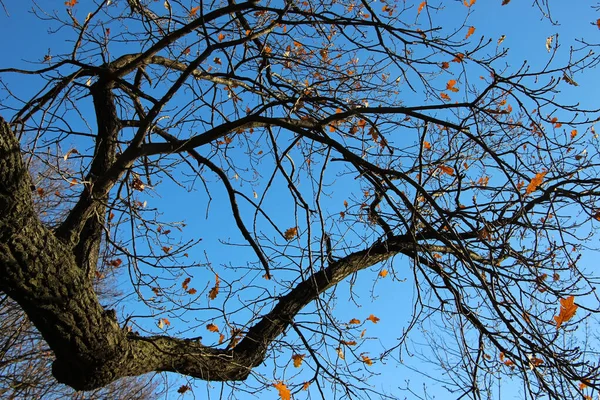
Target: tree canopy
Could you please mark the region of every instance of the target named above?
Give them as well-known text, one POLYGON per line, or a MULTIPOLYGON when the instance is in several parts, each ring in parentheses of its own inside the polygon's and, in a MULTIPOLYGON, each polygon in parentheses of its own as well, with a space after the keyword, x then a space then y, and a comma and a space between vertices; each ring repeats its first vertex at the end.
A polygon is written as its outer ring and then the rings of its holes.
MULTIPOLYGON (((234 386, 234 393, 275 389, 282 398, 398 396, 368 384, 381 368, 414 368, 458 397, 485 398, 499 396, 495 389, 502 377, 519 380, 522 398, 578 398, 596 395, 600 385, 597 342, 598 274, 585 261, 596 248, 600 212, 599 143, 594 127, 600 113, 590 100, 573 101, 571 96, 589 95, 582 86, 599 62, 592 36, 564 44, 554 32, 547 35, 528 61, 512 55, 507 36, 491 37, 476 22, 477 1, 229 1, 69 0, 60 7, 32 1, 32 16, 48 26, 50 49, 26 67, 6 55, 0 74, 0 290, 20 306, 54 353, 53 376, 76 390, 95 390, 123 377, 163 371, 234 386), (27 171, 33 161, 52 171, 53 189, 38 184, 27 171), (113 275, 121 294, 108 302, 99 296, 99 282, 113 275), (384 289, 396 295, 394 304, 371 306, 384 289), (397 321, 381 318, 385 308, 397 313, 397 321), (34 204, 41 201, 49 205, 43 213, 34 204), (416 355, 420 368, 405 362, 416 355), (438 372, 424 368, 422 363, 434 363, 438 372)), ((533 4, 538 24, 554 29, 557 22, 550 2, 537 0, 527 5, 498 0, 489 10, 512 7, 516 13, 533 4)), ((588 14, 580 23, 598 31, 600 22, 588 14)))

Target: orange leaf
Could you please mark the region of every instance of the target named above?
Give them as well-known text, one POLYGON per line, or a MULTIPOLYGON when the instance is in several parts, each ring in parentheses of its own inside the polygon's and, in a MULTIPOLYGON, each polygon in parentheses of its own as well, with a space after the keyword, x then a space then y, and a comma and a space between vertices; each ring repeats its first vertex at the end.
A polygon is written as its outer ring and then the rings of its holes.
POLYGON ((385 269, 379 272, 378 276, 384 278, 388 275, 388 271, 385 269))
POLYGON ((380 318, 377 317, 372 314, 366 319, 369 320, 376 324, 379 320, 380 322, 380 318))
POLYGON ((310 382, 308 380, 306 383, 305 381, 302 387, 302 390, 308 390, 309 386, 310 386, 310 382))
POLYGON ((451 91, 453 92, 457 92, 460 90, 454 86, 457 84, 457 81, 453 79, 452 79, 447 82, 447 84, 446 89, 451 91))
POLYGON ((445 165, 440 165, 438 168, 444 173, 453 176, 455 173, 454 169, 448 166, 445 165))
POLYGON ((554 317, 557 327, 555 328, 559 329, 562 324, 568 322, 575 314, 578 307, 574 302, 574 296, 570 296, 565 299, 560 299, 560 306, 561 304, 559 315, 554 317))
POLYGON ((572 129, 570 136, 571 134, 571 139, 573 139, 577 136, 578 132, 575 128, 573 131, 572 129))
POLYGON ((600 29, 600 20, 599 18, 596 22, 597 27, 600 29))
POLYGON ((221 32, 218 36, 219 43, 220 42, 221 42, 225 39, 225 35, 222 33, 221 32))
POLYGON ((425 141, 424 140, 423 145, 424 149, 426 150, 430 150, 431 148, 431 144, 429 142, 425 141))
POLYGON ((420 14, 422 10, 423 10, 426 5, 426 3, 428 2, 424 1, 420 3, 417 12, 418 10, 418 14, 420 14))
POLYGON ((456 57, 452 60, 450 61, 454 62, 459 63, 463 62, 464 57, 465 57, 463 53, 458 53, 454 56, 456 57))
POLYGON ((452 99, 447 95, 449 94, 447 94, 443 92, 442 93, 441 91, 440 96, 444 101, 449 101, 452 99))
POLYGON ((289 241, 293 239, 297 236, 298 232, 298 228, 297 227, 293 227, 288 229, 284 232, 284 238, 289 241))
POLYGON ((347 323, 350 324, 360 324, 361 322, 361 321, 355 318, 353 318, 347 323))
POLYGON ((190 289, 187 292, 188 294, 193 295, 197 293, 197 290, 194 288, 190 289))
POLYGON ((219 337, 219 342, 217 343, 221 344, 223 343, 225 339, 225 335, 224 334, 220 334, 219 337))
POLYGON ((211 332, 219 332, 219 330, 218 326, 212 323, 210 323, 206 325, 206 329, 211 332))
POLYGON ((475 4, 476 0, 464 0, 463 3, 466 7, 470 7, 475 4))
POLYGON ((537 173, 527 186, 525 194, 528 195, 534 192, 542 183, 545 176, 547 172, 539 172, 541 173, 537 173))
POLYGON ((473 35, 476 29, 474 26, 471 26, 468 30, 467 35, 466 33, 465 39, 469 38, 472 34, 473 35))
POLYGON ((359 120, 358 124, 357 124, 359 128, 364 129, 366 125, 366 121, 362 119, 360 120, 359 120))
POLYGON ((291 392, 283 382, 278 382, 272 385, 278 390, 279 394, 281 400, 290 400, 291 398, 291 392))
POLYGON ((451 65, 447 62, 442 62, 442 66, 441 64, 442 69, 448 69, 450 66, 451 65))
POLYGON ((209 294, 209 298, 212 300, 214 300, 217 296, 219 292, 219 288, 220 280, 218 274, 215 274, 215 286, 210 290, 209 294))
POLYGON ((189 15, 193 17, 194 16, 195 16, 200 9, 200 6, 197 6, 190 9, 189 15))
POLYGON ((364 329, 361 333, 360 338, 363 338, 366 333, 366 329, 364 329))
POLYGON ((371 366, 373 365, 373 363, 371 359, 367 356, 366 355, 362 355, 362 360, 366 365, 371 366))
POLYGON ((77 4, 78 0, 69 0, 64 3, 67 7, 71 7, 71 8, 75 6, 77 4))
POLYGON ((349 346, 354 346, 358 343, 355 341, 346 341, 344 340, 340 342, 343 344, 349 346))
POLYGON ((292 357, 294 367, 298 368, 299 367, 300 367, 303 361, 303 358, 306 356, 303 354, 293 354, 292 357))

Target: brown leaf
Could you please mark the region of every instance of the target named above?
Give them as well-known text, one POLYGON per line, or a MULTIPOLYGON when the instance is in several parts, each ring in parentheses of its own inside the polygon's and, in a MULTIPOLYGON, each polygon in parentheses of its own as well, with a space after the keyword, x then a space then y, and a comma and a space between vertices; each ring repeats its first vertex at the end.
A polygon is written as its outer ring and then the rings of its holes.
POLYGON ((452 176, 456 173, 455 172, 453 168, 445 165, 440 165, 438 168, 444 173, 452 176))
POLYGON ((215 285, 209 292, 209 298, 212 300, 214 300, 217 296, 219 292, 219 288, 220 280, 218 274, 215 274, 215 285))
POLYGON ((559 315, 555 316, 554 319, 556 323, 556 328, 559 329, 562 324, 568 322, 575 314, 578 307, 574 302, 574 296, 570 296, 565 299, 560 299, 560 310, 559 315))
POLYGON ((294 367, 299 368, 301 365, 305 356, 304 354, 293 354, 292 357, 294 367))
POLYGON ((183 394, 192 389, 190 387, 186 385, 182 385, 177 391, 177 393, 183 394))
POLYGON ((191 278, 189 277, 185 279, 182 284, 182 288, 187 291, 188 289, 188 285, 191 280, 191 278))
POLYGON ((298 233, 298 229, 297 227, 293 227, 288 229, 284 232, 284 238, 289 241, 294 239, 297 235, 298 233))
POLYGON ((372 314, 371 313, 367 319, 376 324, 379 320, 380 322, 380 318, 377 317, 372 314))
POLYGON ((212 323, 210 323, 206 325, 206 328, 208 331, 216 333, 220 331, 219 330, 218 326, 212 323))

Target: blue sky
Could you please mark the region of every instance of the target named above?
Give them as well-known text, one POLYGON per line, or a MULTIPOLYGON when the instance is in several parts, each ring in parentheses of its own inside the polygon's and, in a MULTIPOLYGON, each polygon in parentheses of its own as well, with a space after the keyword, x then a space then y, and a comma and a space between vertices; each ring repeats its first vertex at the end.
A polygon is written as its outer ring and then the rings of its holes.
MULTIPOLYGON (((384 360, 377 359, 383 350, 390 347, 408 326, 416 294, 411 269, 406 258, 398 257, 392 261, 387 278, 379 277, 380 265, 363 271, 351 280, 339 285, 335 290, 335 316, 339 321, 362 320, 360 327, 352 331, 357 337, 366 328, 365 340, 357 354, 367 354, 376 360, 363 384, 394 398, 414 398, 415 394, 399 389, 408 386, 419 394, 438 398, 449 398, 443 383, 424 379, 420 372, 442 378, 432 365, 421 361, 419 355, 433 357, 424 340, 427 335, 435 332, 414 330, 415 334, 399 360, 398 351, 393 352, 384 360), (381 320, 376 324, 365 320, 371 313, 381 320)), ((540 10, 527 2, 515 0, 503 7, 500 0, 480 0, 468 9, 459 1, 441 1, 441 15, 453 24, 468 17, 465 27, 474 26, 473 41, 483 37, 494 42, 505 36, 498 46, 508 50, 504 66, 508 71, 518 69, 526 59, 533 69, 546 64, 551 55, 546 48, 547 37, 558 35, 559 50, 556 56, 559 60, 568 58, 570 45, 577 46, 575 40, 583 37, 600 44, 600 32, 594 23, 600 15, 585 2, 556 2, 550 6, 556 25, 541 16, 540 10)), ((189 260, 197 265, 189 270, 192 277, 190 285, 205 295, 196 301, 207 307, 205 292, 213 286, 215 270, 225 282, 238 278, 255 258, 246 247, 234 246, 221 247, 223 242, 241 243, 242 239, 229 212, 225 192, 218 189, 210 192, 210 202, 199 181, 193 184, 181 175, 182 188, 165 180, 157 191, 147 190, 135 195, 149 209, 156 207, 166 221, 185 221, 181 241, 202 239, 201 244, 189 253, 189 260), (223 265, 239 268, 224 273, 220 270, 223 265), (216 247, 225 249, 215 252, 216 247)), ((49 25, 37 19, 29 12, 31 5, 28 1, 5 2, 10 16, 1 15, 0 35, 5 38, 0 44, 0 67, 37 68, 44 55, 58 53, 73 46, 65 29, 49 35, 49 25)), ((169 310, 138 321, 143 326, 154 329, 158 318, 167 317, 173 322, 168 332, 179 332, 187 336, 202 336, 206 343, 218 340, 218 335, 202 329, 204 323, 211 320, 209 306, 195 317, 202 323, 198 329, 188 332, 187 317, 178 318, 178 310, 169 310)), ((592 108, 597 105, 597 73, 574 74, 579 86, 561 85, 560 98, 592 108)), ((298 225, 297 209, 283 206, 291 196, 280 188, 286 185, 280 177, 273 184, 272 194, 264 200, 282 228, 298 225)), ((353 179, 346 175, 330 179, 323 193, 328 214, 334 215, 344 210, 343 201, 351 197, 353 179)), ((268 361, 257 369, 266 379, 300 382, 310 377, 310 371, 303 369, 284 368, 274 377, 272 363, 268 361)), ((233 300, 239 285, 264 285, 273 296, 285 293, 285 274, 280 274, 278 284, 260 280, 260 274, 250 273, 231 288, 230 295, 233 300)), ((1 79, 18 83, 18 95, 24 99, 40 90, 39 82, 29 76, 4 75, 1 79)), ((195 398, 227 396, 229 388, 222 390, 219 383, 193 382, 195 398)), ((497 398, 520 398, 519 388, 507 379, 498 388, 497 398)), ((242 182, 242 176, 238 182, 245 193, 256 192, 259 198, 265 189, 265 180, 242 182)), ((144 310, 132 297, 118 311, 124 316, 144 310)), ((64 13, 63 1, 38 1, 41 8, 64 13)), ((310 305, 300 318, 309 323, 315 321, 314 306, 310 305)), ((327 229, 352 230, 339 220, 333 219, 327 229)), ((82 20, 87 12, 86 1, 81 0, 76 11, 82 20)), ((182 275, 164 276, 175 286, 182 284, 182 275)), ((418 94, 408 94, 404 100, 409 105, 420 100, 418 94)), ((277 398, 275 388, 255 397, 277 398)), ((63 142, 76 148, 87 145, 75 139, 63 142)), ((253 208, 242 204, 243 215, 253 215, 253 208)), ((255 398, 249 393, 237 391, 238 398, 255 398)), ((236 315, 241 322, 248 311, 242 309, 236 315)), ((142 288, 143 296, 152 297, 151 289, 142 288)), ((123 276, 120 285, 127 292, 127 278, 123 276)), ((309 194, 315 190, 307 184, 302 190, 309 194)), ((183 296, 175 302, 191 302, 190 297, 183 296)), ((478 71, 468 71, 472 80, 477 79, 478 71)), ((295 163, 303 163, 299 153, 295 153, 295 163)), ((237 156, 243 156, 243 150, 232 150, 237 156)), ((216 176, 206 176, 209 182, 217 181, 216 176)), ((282 135, 282 140, 291 141, 291 137, 282 135)), ((179 238, 174 232, 172 239, 175 243, 179 238)), ((250 386, 261 384, 256 381, 250 381, 250 386)), ((217 324, 223 324, 223 319, 216 318, 217 324)), ((11 118, 11 114, 3 113, 2 117, 11 118)), ((338 355, 332 353, 330 357, 334 361, 338 355)), ((116 47, 112 50, 118 55, 120 49, 116 47)), ((266 235, 274 235, 266 227, 266 235)), ((335 352, 334 347, 322 351, 335 352)), ((310 393, 318 399, 317 392, 310 393)), ((303 393, 296 398, 306 398, 303 393)))

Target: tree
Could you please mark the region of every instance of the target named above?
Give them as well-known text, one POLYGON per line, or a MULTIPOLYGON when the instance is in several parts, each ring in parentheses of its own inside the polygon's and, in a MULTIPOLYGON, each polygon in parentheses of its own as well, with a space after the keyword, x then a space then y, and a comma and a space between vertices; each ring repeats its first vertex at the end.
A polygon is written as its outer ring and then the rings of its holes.
POLYGON ((2 349, 0 361, 0 397, 7 399, 35 399, 48 398, 63 399, 67 398, 80 400, 89 399, 127 399, 131 400, 150 399, 159 399, 156 391, 158 384, 147 377, 121 379, 106 386, 87 393, 77 392, 57 382, 51 374, 52 353, 43 341, 40 335, 31 325, 19 307, 4 295, 1 300, 0 314, 2 321, 0 328, 0 345, 2 349))
MULTIPOLYGON (((89 399, 118 399, 143 400, 158 399, 158 382, 149 376, 120 379, 104 387, 86 393, 74 391, 70 388, 57 382, 51 374, 51 365, 54 359, 53 355, 41 336, 16 303, 5 295, 0 294, 0 350, 0 397, 7 399, 63 399, 67 398, 80 400, 89 399)), ((62 217, 52 212, 59 210, 61 183, 60 176, 52 176, 53 169, 43 168, 39 160, 27 159, 30 173, 37 189, 33 198, 35 213, 49 223, 62 217)), ((108 304, 115 298, 119 298, 120 294, 110 287, 115 277, 103 267, 103 279, 95 279, 96 290, 103 303, 108 304)))
MULTIPOLYGON (((412 331, 422 329, 432 350, 423 355, 449 371, 445 383, 454 384, 459 396, 486 397, 500 376, 520 377, 526 397, 579 398, 598 390, 598 355, 594 341, 576 330, 593 321, 598 308, 597 276, 579 265, 581 254, 591 247, 599 218, 598 143, 593 125, 599 111, 562 101, 558 92, 572 89, 598 61, 587 42, 563 52, 552 35, 546 41, 549 61, 509 65, 502 39, 480 37, 468 22, 476 1, 452 4, 456 18, 447 18, 448 10, 429 2, 375 3, 344 1, 262 2, 98 1, 94 5, 65 1, 66 12, 34 11, 73 45, 62 52, 47 53, 38 69, 1 69, 5 95, 0 136, 0 289, 20 305, 56 355, 51 371, 58 381, 82 391, 102 387, 121 377, 167 370, 207 381, 236 382, 251 378, 259 388, 275 386, 283 398, 307 388, 323 395, 333 389, 351 398, 369 393, 367 381, 371 365, 401 357, 412 331), (378 356, 370 352, 364 324, 378 323, 377 313, 341 320, 335 307, 343 289, 354 302, 374 276, 379 281, 409 277, 415 292, 411 319, 378 356), (22 159, 42 155, 65 181, 58 208, 66 217, 51 227, 32 208, 32 183, 22 159), (117 308, 100 304, 93 281, 107 267, 120 271, 131 287, 117 308), (179 191, 202 192, 178 211, 157 199, 179 191), (200 233, 168 216, 183 210, 190 221, 204 214, 210 222, 200 233), (29 100, 21 101, 13 75, 25 75, 38 90, 29 100), (77 162, 76 171, 63 169, 67 159, 77 162), (256 372, 267 361, 275 372, 256 372), (237 231, 220 231, 228 223, 237 231), (248 259, 226 261, 236 254, 248 259)), ((553 22, 546 2, 534 1, 541 11, 553 22)))

